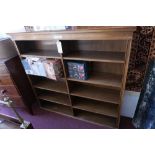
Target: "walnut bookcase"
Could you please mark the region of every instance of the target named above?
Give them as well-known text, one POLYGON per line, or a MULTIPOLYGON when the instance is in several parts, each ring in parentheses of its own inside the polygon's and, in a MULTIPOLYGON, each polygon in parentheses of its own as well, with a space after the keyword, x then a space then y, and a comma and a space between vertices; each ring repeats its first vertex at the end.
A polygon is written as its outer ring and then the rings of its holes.
POLYGON ((99 30, 84 30, 68 31, 46 32, 24 33, 10 33, 14 41, 21 58, 26 57, 35 57, 52 58, 61 59, 64 71, 64 77, 58 81, 54 81, 43 77, 28 75, 29 78, 40 105, 40 107, 46 110, 76 118, 82 120, 101 125, 110 128, 119 128, 120 112, 125 85, 131 46, 133 32, 136 27, 106 27, 105 29, 99 30), (79 80, 68 77, 67 71, 66 62, 72 60, 79 60, 88 62, 89 68, 89 76, 88 80, 79 80), (63 50, 63 54, 58 54, 56 43, 57 40, 61 41, 63 50))

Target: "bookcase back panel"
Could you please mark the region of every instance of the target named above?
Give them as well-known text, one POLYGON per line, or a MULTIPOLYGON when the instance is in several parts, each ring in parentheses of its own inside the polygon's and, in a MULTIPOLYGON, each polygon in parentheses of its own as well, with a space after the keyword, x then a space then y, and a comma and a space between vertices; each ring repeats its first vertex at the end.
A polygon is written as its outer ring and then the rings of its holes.
MULTIPOLYGON (((87 66, 88 74, 88 80, 92 75, 94 73, 106 73, 120 75, 120 76, 124 74, 123 73, 124 65, 120 64, 111 63, 97 62, 81 61, 80 62, 86 62, 87 66)), ((67 62, 78 62, 80 61, 71 61, 67 60, 69 61, 65 61, 65 65, 67 77, 68 75, 69 77, 68 70, 67 62)))
POLYGON ((40 89, 52 91, 63 93, 67 94, 67 89, 66 84, 64 79, 61 79, 57 80, 57 81, 42 77, 36 76, 30 76, 30 78, 35 88, 40 89))
POLYGON ((29 51, 42 50, 50 50, 57 51, 57 49, 56 42, 54 41, 49 41, 51 40, 45 41, 47 40, 44 40, 40 41, 16 41, 16 43, 21 53, 28 53, 29 51))
POLYGON ((116 118, 118 117, 118 113, 117 111, 118 105, 108 103, 100 101, 98 101, 90 99, 82 98, 83 97, 72 96, 72 99, 73 107, 76 109, 84 110, 89 112, 93 112, 97 114, 101 114, 109 116, 116 118))
POLYGON ((97 101, 102 101, 115 104, 120 104, 120 92, 119 90, 109 89, 111 88, 106 88, 100 85, 89 84, 76 82, 69 82, 70 90, 70 94, 74 96, 82 97, 90 99, 99 100, 97 101))
POLYGON ((76 109, 74 109, 75 116, 80 117, 78 118, 84 119, 88 121, 93 121, 97 123, 98 124, 102 124, 106 126, 112 127, 116 127, 116 119, 111 117, 103 116, 105 115, 96 114, 82 110, 76 109))
POLYGON ((72 116, 73 115, 72 108, 68 106, 57 104, 56 103, 42 100, 40 102, 42 108, 48 110, 48 111, 52 111, 53 113, 53 111, 57 113, 64 113, 64 115, 71 115, 72 116))
POLYGON ((106 40, 76 40, 72 41, 61 41, 63 42, 63 46, 65 50, 69 50, 76 51, 76 50, 81 51, 108 51, 121 52, 125 52, 126 50, 127 42, 123 40, 110 40, 112 41, 106 40))
POLYGON ((69 97, 67 94, 60 93, 54 92, 56 91, 51 91, 40 89, 36 89, 37 94, 39 99, 47 101, 56 103, 58 104, 71 106, 70 102, 69 97))
POLYGON ((120 75, 124 74, 123 73, 123 71, 124 65, 120 64, 110 63, 94 62, 91 63, 90 71, 95 72, 99 72, 110 73, 120 75))

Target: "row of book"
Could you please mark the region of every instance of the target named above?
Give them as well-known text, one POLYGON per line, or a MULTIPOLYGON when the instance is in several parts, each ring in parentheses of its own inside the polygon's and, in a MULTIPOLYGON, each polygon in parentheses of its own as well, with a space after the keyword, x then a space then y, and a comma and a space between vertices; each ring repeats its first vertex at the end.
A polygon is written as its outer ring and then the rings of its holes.
POLYGON ((28 58, 22 59, 22 63, 27 74, 33 75, 46 77, 51 79, 56 80, 62 77, 63 76, 63 72, 61 60, 57 59, 45 59, 34 57, 32 58, 28 58))

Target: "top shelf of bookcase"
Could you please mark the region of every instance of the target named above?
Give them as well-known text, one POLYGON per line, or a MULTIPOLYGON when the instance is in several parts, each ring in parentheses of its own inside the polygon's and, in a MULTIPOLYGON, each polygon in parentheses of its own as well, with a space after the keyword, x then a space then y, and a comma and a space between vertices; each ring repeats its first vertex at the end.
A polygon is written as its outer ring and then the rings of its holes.
POLYGON ((70 53, 66 56, 64 56, 64 60, 78 60, 91 61, 104 62, 119 63, 125 63, 125 54, 121 52, 110 52, 96 51, 92 52, 88 51, 74 51, 70 53))
POLYGON ((35 50, 33 51, 29 51, 21 54, 21 57, 32 57, 47 58, 53 58, 60 59, 61 58, 60 54, 56 51, 44 50, 35 50))
POLYGON ((131 40, 132 38, 133 31, 137 30, 136 29, 136 27, 130 26, 121 26, 116 27, 108 27, 100 29, 94 30, 81 30, 59 31, 41 32, 32 32, 14 33, 8 33, 8 35, 11 35, 13 40, 131 40))

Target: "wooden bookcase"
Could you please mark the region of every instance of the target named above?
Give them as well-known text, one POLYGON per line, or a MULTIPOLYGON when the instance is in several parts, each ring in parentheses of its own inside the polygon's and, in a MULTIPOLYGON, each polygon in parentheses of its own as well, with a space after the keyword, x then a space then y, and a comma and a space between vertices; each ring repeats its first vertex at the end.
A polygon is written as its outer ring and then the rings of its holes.
POLYGON ((42 77, 28 75, 29 78, 38 100, 41 108, 50 111, 65 115, 104 126, 110 128, 119 128, 120 112, 125 85, 131 46, 133 32, 135 27, 108 27, 101 30, 84 30, 68 31, 46 32, 24 33, 14 33, 10 34, 14 41, 21 58, 26 57, 39 57, 60 59, 62 63, 64 72, 64 77, 57 81, 52 80, 42 77), (79 80, 68 77, 66 61, 79 60, 88 62, 89 70, 89 76, 88 80, 79 80), (61 41, 63 50, 63 54, 58 54, 56 43, 57 40, 61 41))

